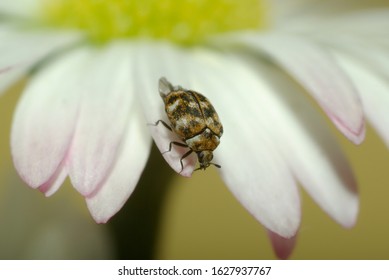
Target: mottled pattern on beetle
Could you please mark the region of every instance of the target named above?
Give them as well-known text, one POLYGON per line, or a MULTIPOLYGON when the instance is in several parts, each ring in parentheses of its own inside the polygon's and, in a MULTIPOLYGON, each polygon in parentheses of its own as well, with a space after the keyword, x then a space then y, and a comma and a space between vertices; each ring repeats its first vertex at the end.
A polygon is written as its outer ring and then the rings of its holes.
MULTIPOLYGON (((159 92, 165 104, 165 110, 170 123, 170 129, 185 142, 186 145, 190 150, 183 155, 180 160, 181 168, 180 174, 184 170, 183 160, 193 152, 197 154, 200 167, 194 170, 207 169, 211 164, 219 168, 222 166, 211 162, 213 158, 213 152, 220 143, 220 138, 223 133, 223 128, 218 116, 214 108, 206 97, 199 93, 191 90, 186 90, 179 86, 174 86, 163 77, 159 78, 159 92)), ((173 144, 182 146, 183 144, 174 141, 169 143, 169 152, 173 144)), ((168 125, 162 121, 165 126, 169 126, 168 125)), ((159 120, 156 125, 161 121, 159 120)))
MULTIPOLYGON (((179 137, 185 141, 204 132, 207 127, 219 138, 223 134, 223 129, 218 116, 214 108, 206 97, 194 91, 184 90, 179 90, 171 92, 163 98, 165 105, 165 110, 170 121, 172 129, 179 137)), ((211 138, 207 138, 203 140, 214 140, 211 138)), ((198 149, 191 148, 195 151, 198 149)), ((218 145, 218 140, 215 147, 218 145)))
POLYGON ((193 93, 197 100, 201 108, 206 125, 213 133, 220 137, 222 136, 223 132, 223 128, 218 115, 210 102, 206 97, 199 93, 192 91, 188 91, 192 93, 193 93))
POLYGON ((186 143, 193 151, 198 152, 206 150, 211 151, 215 150, 219 143, 220 142, 219 137, 212 133, 209 128, 206 128, 203 132, 191 138, 190 138, 185 141, 186 143))

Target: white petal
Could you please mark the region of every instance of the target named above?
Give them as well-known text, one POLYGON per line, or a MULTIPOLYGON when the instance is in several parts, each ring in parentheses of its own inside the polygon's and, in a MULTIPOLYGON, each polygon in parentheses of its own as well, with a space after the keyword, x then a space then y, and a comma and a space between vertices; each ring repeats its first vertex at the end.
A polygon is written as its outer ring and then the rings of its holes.
MULTIPOLYGON (((289 112, 285 112, 283 125, 279 127, 280 137, 285 134, 288 135, 288 144, 280 143, 295 175, 315 201, 332 217, 339 223, 346 227, 350 227, 355 224, 358 212, 358 194, 356 188, 357 185, 352 171, 342 151, 321 116, 311 108, 309 102, 298 97, 297 93, 290 107, 289 112)), ((287 90, 292 88, 290 87, 284 89, 287 90)))
MULTIPOLYGON (((389 95, 389 85, 388 78, 379 74, 383 74, 376 69, 370 67, 364 63, 360 63, 359 59, 342 52, 336 54, 338 60, 351 77, 360 93, 364 107, 365 112, 369 120, 373 125, 384 140, 387 146, 389 147, 389 95)), ((383 57, 384 61, 387 58, 383 57)))
MULTIPOLYGON (((286 238, 295 235, 300 223, 300 205, 297 189, 294 181, 285 162, 274 145, 268 137, 260 130, 260 126, 255 129, 255 119, 245 122, 244 119, 252 118, 256 116, 252 113, 240 113, 242 118, 240 123, 231 115, 224 114, 223 122, 225 130, 220 146, 216 154, 215 160, 222 166, 220 172, 225 182, 231 191, 253 216, 257 219, 267 228, 286 238)), ((231 101, 230 106, 239 111, 245 110, 245 106, 234 106, 231 101)))
POLYGON ((111 172, 97 193, 92 196, 86 198, 87 205, 95 221, 99 223, 106 223, 114 214, 118 212, 127 200, 133 191, 138 181, 146 163, 149 153, 151 140, 142 115, 139 109, 132 106, 130 114, 130 120, 128 125, 128 129, 121 144, 120 152, 111 172))
POLYGON ((350 167, 345 157, 335 139, 331 134, 322 116, 314 109, 306 98, 286 76, 272 67, 262 68, 254 65, 264 83, 268 84, 269 90, 260 92, 262 99, 258 99, 258 104, 267 104, 265 109, 270 107, 269 118, 277 120, 277 123, 268 127, 277 140, 278 145, 294 174, 313 198, 331 217, 344 226, 349 227, 354 225, 358 212, 358 195, 356 189, 356 182, 350 167))
POLYGON ((50 180, 45 183, 39 187, 39 190, 44 193, 46 197, 48 197, 54 194, 61 186, 65 180, 68 174, 68 170, 64 164, 61 164, 50 180))
POLYGON ((39 9, 41 5, 41 1, 35 0, 18 0, 16 1, 1 1, 0 4, 0 13, 5 14, 9 16, 22 17, 34 17, 38 15, 39 9))
MULTIPOLYGON (((368 26, 374 25, 380 21, 385 19, 384 11, 387 10, 387 2, 380 0, 363 1, 347 0, 340 1, 336 0, 329 0, 325 1, 319 0, 291 0, 287 1, 281 0, 273 0, 271 4, 271 11, 273 24, 277 25, 277 29, 281 28, 291 30, 307 31, 317 33, 319 29, 321 34, 323 26, 331 26, 332 31, 343 33, 344 29, 354 25, 354 30, 358 29, 363 30, 368 26), (339 27, 334 29, 334 26, 339 27)), ((377 25, 377 30, 381 28, 382 32, 385 28, 381 25, 377 25)))
POLYGON ((32 78, 18 104, 14 117, 11 135, 11 144, 13 159, 17 170, 25 182, 35 189, 49 181, 64 160, 68 151, 73 136, 79 108, 79 94, 74 90, 82 78, 84 71, 83 66, 90 63, 86 51, 80 50, 67 55, 43 69, 32 78))
POLYGON ((48 55, 78 41, 80 38, 79 34, 66 32, 62 32, 60 33, 47 30, 34 31, 28 32, 7 26, 0 26, 0 94, 2 94, 6 88, 19 79, 34 65, 48 55))
MULTIPOLYGON (((236 65, 225 63, 225 76, 229 80, 234 80, 239 85, 234 85, 230 83, 230 87, 235 87, 235 94, 237 98, 228 105, 226 103, 229 89, 217 89, 218 85, 214 86, 215 90, 211 91, 211 97, 215 92, 222 93, 222 97, 216 98, 214 102, 217 106, 217 101, 223 100, 224 106, 236 112, 234 116, 239 132, 235 132, 236 137, 232 137, 236 147, 237 137, 242 138, 246 137, 254 139, 252 144, 238 145, 245 148, 232 147, 225 147, 228 137, 228 127, 225 123, 228 115, 222 115, 223 109, 220 105, 220 116, 226 131, 221 140, 220 148, 215 152, 217 159, 228 153, 223 149, 236 150, 236 155, 220 161, 224 173, 226 161, 236 165, 244 165, 245 159, 251 157, 244 154, 246 149, 252 150, 251 146, 258 146, 265 136, 270 134, 273 138, 273 144, 277 146, 277 150, 282 152, 285 159, 292 171, 319 205, 332 217, 341 224, 348 227, 354 225, 358 211, 358 199, 355 180, 348 164, 338 145, 332 136, 320 114, 313 109, 305 98, 288 78, 272 67, 266 67, 250 56, 245 62, 243 57, 238 57, 241 63, 246 62, 247 66, 253 63, 251 70, 245 69, 237 63, 236 65), (247 112, 250 106, 254 107, 252 116, 242 117, 241 112, 247 112), (262 134, 255 134, 256 127, 262 127, 262 134), (250 124, 245 135, 244 129, 246 122, 250 124), (234 78, 227 77, 236 71, 234 78), (240 108, 240 103, 245 103, 244 108, 240 108), (251 81, 257 79, 260 83, 251 81)), ((204 82, 210 83, 215 78, 209 79, 203 77, 204 82)), ((212 72, 220 74, 224 73, 220 70, 212 72)), ((260 159, 267 162, 266 155, 260 159)), ((236 166, 234 171, 229 170, 230 174, 236 172, 236 166)), ((226 171, 225 177, 227 181, 229 176, 226 171)), ((210 68, 208 65, 202 69, 210 68)), ((245 168, 250 171, 250 166, 245 168)))
MULTIPOLYGON (((344 53, 355 58, 366 67, 372 70, 384 78, 389 79, 389 58, 388 54, 389 50, 389 40, 387 46, 383 45, 381 41, 381 37, 371 36, 368 41, 363 37, 339 36, 337 37, 333 37, 333 40, 323 39, 325 43, 331 46, 331 51, 340 54, 344 53)), ((389 37, 389 30, 387 36, 385 37, 389 37)), ((389 14, 388 16, 388 22, 389 20, 389 14)), ((354 79, 351 80, 354 82, 354 79)))
MULTIPOLYGON (((356 184, 350 167, 338 144, 332 136, 324 120, 319 113, 314 110, 306 98, 288 77, 276 68, 265 64, 260 64, 250 57, 239 56, 239 60, 245 61, 252 71, 251 75, 255 75, 254 79, 260 80, 263 88, 251 97, 251 102, 258 104, 257 121, 265 117, 268 121, 263 125, 263 129, 274 137, 274 142, 282 153, 289 166, 297 178, 320 206, 332 217, 341 224, 348 227, 354 225, 358 211, 358 196, 356 190, 356 184)), ((246 83, 242 83, 240 91, 244 93, 246 83)), ((250 91, 249 86, 246 91, 250 91)))
MULTIPOLYGON (((134 53, 138 60, 137 64, 138 70, 136 74, 140 97, 141 102, 146 119, 149 124, 153 124, 159 120, 163 120, 169 125, 164 108, 164 104, 158 92, 158 80, 163 76, 174 84, 179 83, 183 86, 190 86, 189 81, 192 74, 187 71, 182 71, 181 67, 177 67, 181 62, 180 50, 172 45, 158 44, 152 46, 140 44, 135 48, 134 53)), ((172 150, 168 152, 170 142, 174 141, 181 142, 183 141, 161 124, 157 126, 149 125, 150 131, 157 146, 170 166, 177 172, 181 171, 180 159, 189 149, 180 147, 173 145, 172 150)), ((197 160, 195 153, 183 160, 183 164, 184 168, 180 174, 188 177, 192 174, 197 160)))
POLYGON ((255 73, 249 71, 240 60, 235 60, 225 55, 219 55, 198 51, 195 60, 183 60, 182 66, 193 78, 194 89, 209 97, 216 109, 224 126, 224 133, 219 146, 215 151, 215 162, 221 165, 220 171, 225 182, 232 192, 251 214, 270 230, 284 237, 290 237, 295 235, 300 223, 300 204, 298 191, 294 180, 285 161, 279 152, 275 140, 265 129, 268 123, 276 120, 267 118, 271 116, 262 110, 267 104, 257 102, 263 90, 267 90, 263 84, 259 83, 255 73))
POLYGON ((323 26, 323 36, 330 35, 329 40, 332 35, 341 37, 356 37, 368 39, 375 37, 380 37, 388 42, 389 26, 389 9, 387 5, 383 8, 371 9, 365 9, 359 10, 333 18, 323 26))
POLYGON ((129 116, 129 110, 134 101, 134 95, 130 90, 133 86, 131 78, 132 73, 130 66, 132 62, 129 58, 127 45, 119 42, 102 49, 90 50, 93 54, 93 59, 86 68, 82 76, 82 81, 76 90, 81 97, 81 106, 79 112, 76 131, 74 136, 69 164, 69 174, 74 187, 85 196, 91 195, 99 186, 109 173, 116 158, 129 116))
MULTIPOLYGON (((388 54, 389 50, 389 45, 385 48, 379 46, 379 44, 376 45, 372 43, 366 44, 365 45, 358 41, 358 45, 363 47, 356 47, 354 44, 350 45, 344 49, 345 52, 349 53, 360 61, 366 66, 367 70, 371 70, 375 72, 379 76, 387 80, 389 79, 389 58, 388 54)), ((354 79, 351 80, 355 83, 354 79)))
POLYGON ((331 56, 324 50, 312 43, 301 38, 284 35, 276 35, 256 36, 253 34, 249 34, 240 38, 244 43, 258 50, 262 50, 271 56, 291 75, 300 82, 317 101, 332 121, 343 134, 353 142, 358 144, 362 142, 365 134, 365 130, 362 107, 358 95, 349 79, 331 56))

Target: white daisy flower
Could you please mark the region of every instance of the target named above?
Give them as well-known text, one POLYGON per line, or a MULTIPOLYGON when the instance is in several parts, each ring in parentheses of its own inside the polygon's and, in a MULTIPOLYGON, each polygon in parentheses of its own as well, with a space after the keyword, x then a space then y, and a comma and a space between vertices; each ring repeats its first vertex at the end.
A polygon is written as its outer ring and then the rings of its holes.
MULTIPOLYGON (((28 72, 31 76, 15 112, 11 136, 12 154, 17 171, 26 183, 50 196, 57 191, 68 175, 73 185, 85 198, 93 218, 100 223, 108 221, 123 205, 134 190, 149 155, 152 135, 161 152, 166 151, 175 135, 162 126, 146 126, 166 117, 158 91, 158 79, 164 75, 174 84, 200 92, 209 98, 219 114, 224 130, 220 145, 214 152, 214 162, 221 165, 220 173, 229 189, 249 212, 267 228, 277 256, 286 258, 293 248, 301 217, 298 183, 302 185, 313 198, 332 218, 345 227, 354 226, 358 211, 358 196, 354 177, 345 157, 328 128, 322 115, 311 104, 310 96, 339 130, 356 145, 362 143, 365 132, 364 117, 375 126, 385 141, 389 144, 388 119, 389 99, 387 95, 389 9, 380 0, 362 4, 357 1, 261 1, 257 0, 233 1, 229 0, 207 1, 166 1, 21 0, 0 2, 0 91, 4 90, 28 72)), ((181 172, 180 158, 188 149, 173 146, 172 152, 162 154, 175 171, 181 172)), ((191 176, 197 160, 196 154, 183 159, 184 167, 180 175, 191 176)))

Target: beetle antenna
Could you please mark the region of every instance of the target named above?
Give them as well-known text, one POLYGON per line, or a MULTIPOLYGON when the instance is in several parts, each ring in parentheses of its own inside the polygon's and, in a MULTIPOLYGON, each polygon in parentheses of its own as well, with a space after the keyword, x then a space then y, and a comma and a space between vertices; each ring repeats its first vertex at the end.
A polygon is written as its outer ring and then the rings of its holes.
MULTIPOLYGON (((211 161, 210 165, 211 164, 218 168, 222 168, 221 167, 219 164, 212 163, 211 161)), ((203 169, 205 170, 207 168, 203 168, 199 167, 193 170, 195 171, 203 169)))

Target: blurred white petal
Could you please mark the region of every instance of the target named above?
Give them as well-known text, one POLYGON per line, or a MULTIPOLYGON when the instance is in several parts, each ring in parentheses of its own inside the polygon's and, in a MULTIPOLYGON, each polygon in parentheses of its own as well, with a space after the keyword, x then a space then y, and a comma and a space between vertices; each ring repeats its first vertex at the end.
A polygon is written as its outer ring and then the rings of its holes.
POLYGON ((362 38, 368 43, 371 39, 389 43, 388 33, 389 35, 389 8, 387 5, 385 8, 365 10, 361 11, 354 11, 347 14, 342 14, 341 16, 335 17, 330 21, 323 22, 321 27, 322 31, 321 37, 326 38, 331 42, 331 37, 335 36, 335 38, 340 39, 343 37, 350 38, 362 38))
POLYGON ((129 58, 127 44, 118 43, 99 50, 90 49, 93 59, 85 68, 82 77, 82 82, 75 90, 80 97, 80 107, 78 112, 77 125, 73 139, 69 161, 69 173, 72 183, 79 192, 85 196, 90 195, 99 188, 100 184, 105 180, 116 159, 129 117, 128 113, 135 96, 130 91, 133 86, 131 78, 131 62, 129 58))
POLYGON ((11 134, 11 148, 16 169, 24 181, 31 187, 36 188, 49 181, 66 157, 72 140, 79 112, 80 94, 75 90, 85 74, 85 66, 90 63, 90 54, 84 49, 80 49, 65 56, 38 72, 27 86, 15 112, 11 134))
POLYGON ((121 145, 120 152, 110 173, 96 194, 86 198, 88 208, 96 222, 100 223, 104 223, 120 210, 131 194, 136 186, 141 175, 149 155, 151 140, 146 127, 146 123, 136 103, 130 109, 130 117, 126 133, 123 137, 121 145))
MULTIPOLYGON (((352 41, 342 42, 343 43, 338 42, 333 48, 341 53, 345 53, 354 57, 363 64, 371 75, 375 75, 385 79, 389 79, 389 44, 387 48, 379 46, 379 42, 362 42, 359 40, 350 40, 352 41)), ((356 81, 351 77, 354 83, 356 81)), ((349 75, 351 73, 347 72, 349 75)))
POLYGON ((8 16, 21 17, 31 18, 36 16, 42 3, 38 0, 19 0, 15 1, 1 1, 0 4, 0 13, 8 16))
POLYGON ((304 86, 307 90, 317 101, 332 121, 343 134, 357 145, 364 140, 365 130, 362 107, 358 95, 349 79, 328 52, 321 47, 305 39, 293 36, 279 34, 275 35, 254 36, 252 33, 246 36, 239 36, 239 39, 245 44, 257 50, 266 52, 271 56, 291 75, 304 86))
MULTIPOLYGON (((268 137, 264 136, 261 130, 251 130, 256 121, 248 121, 243 124, 231 118, 224 118, 223 122, 226 131, 215 160, 222 166, 220 172, 224 181, 238 200, 243 204, 249 212, 267 228, 284 237, 290 237, 297 233, 300 222, 300 204, 298 192, 294 181, 288 168, 274 145, 268 137), (240 139, 236 140, 234 135, 238 134, 240 139)), ((256 115, 242 112, 242 116, 249 118, 256 115)), ((244 106, 234 106, 238 110, 244 110, 244 106)))
MULTIPOLYGON (((267 88, 260 91, 257 98, 253 99, 258 104, 267 104, 261 108, 261 112, 268 111, 268 119, 275 120, 267 125, 267 130, 273 134, 274 138, 295 176, 314 199, 327 213, 343 226, 350 227, 355 223, 358 212, 358 197, 355 179, 346 158, 328 128, 323 118, 310 104, 301 91, 289 80, 287 76, 271 66, 265 67, 257 63, 252 63, 253 70, 257 73, 258 77, 267 88)), ((247 65, 250 65, 250 61, 246 60, 247 65)), ((257 119, 261 117, 258 113, 257 119)))
POLYGON ((5 92, 6 89, 28 72, 28 70, 38 62, 47 56, 65 47, 75 43, 80 39, 79 34, 68 32, 58 33, 57 31, 43 30, 33 32, 23 31, 17 28, 13 28, 6 25, 4 26, 0 25, 0 95, 5 92))
POLYGON ((381 32, 385 30, 382 24, 387 25, 388 23, 386 19, 385 12, 389 6, 386 0, 373 0, 367 1, 345 0, 341 1, 335 0, 329 0, 325 1, 319 0, 292 0, 288 1, 280 0, 272 0, 272 8, 273 21, 277 29, 295 31, 312 32, 316 34, 321 34, 325 36, 325 28, 329 26, 333 33, 341 34, 347 36, 351 30, 345 31, 350 27, 355 31, 359 29, 361 31, 376 32, 381 32))
MULTIPOLYGON (((366 116, 382 137, 388 147, 389 147, 389 91, 388 93, 389 84, 388 77, 384 76, 385 73, 380 72, 376 73, 378 68, 372 68, 359 60, 359 58, 354 57, 340 51, 336 56, 340 64, 345 69, 352 79, 360 93, 364 107, 366 116)), ((386 63, 385 67, 389 67, 386 63)), ((385 61, 385 56, 382 60, 385 61)))
POLYGON ((42 185, 39 188, 40 191, 44 193, 46 197, 48 197, 54 194, 61 186, 64 182, 68 174, 68 172, 67 168, 64 163, 61 163, 61 164, 57 169, 56 171, 50 179, 50 180, 46 182, 42 185))

